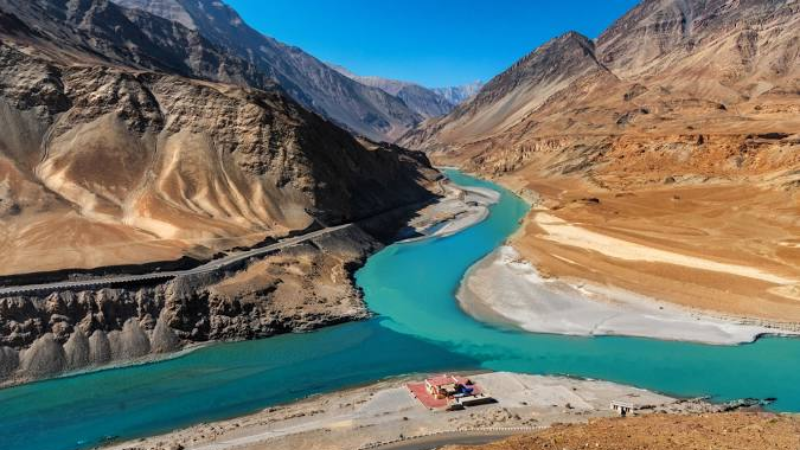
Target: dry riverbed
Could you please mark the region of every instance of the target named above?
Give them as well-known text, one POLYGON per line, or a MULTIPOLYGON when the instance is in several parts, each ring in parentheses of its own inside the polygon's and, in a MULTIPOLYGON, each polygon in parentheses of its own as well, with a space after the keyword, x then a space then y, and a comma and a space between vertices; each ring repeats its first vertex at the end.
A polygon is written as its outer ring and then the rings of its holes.
POLYGON ((168 449, 209 450, 244 449, 296 450, 333 449, 351 450, 402 439, 454 431, 511 429, 516 433, 544 428, 556 423, 584 423, 591 418, 615 416, 608 406, 613 401, 622 401, 642 408, 637 415, 662 411, 674 413, 713 411, 720 407, 697 401, 681 401, 644 390, 601 381, 504 373, 483 373, 470 377, 499 403, 474 407, 458 412, 429 411, 412 397, 405 385, 410 379, 395 379, 364 387, 314 397, 292 404, 273 407, 249 416, 211 424, 202 424, 165 435, 117 445, 112 450, 164 450, 168 449))

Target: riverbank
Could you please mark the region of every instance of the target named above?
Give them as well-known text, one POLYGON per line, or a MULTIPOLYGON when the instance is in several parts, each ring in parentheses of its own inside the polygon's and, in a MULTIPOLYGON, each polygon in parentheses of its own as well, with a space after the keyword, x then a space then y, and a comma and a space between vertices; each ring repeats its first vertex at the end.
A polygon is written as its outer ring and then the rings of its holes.
POLYGON ((409 222, 409 226, 418 237, 407 239, 403 242, 411 242, 431 238, 438 238, 450 236, 473 226, 487 219, 490 213, 489 207, 500 202, 500 192, 485 188, 460 186, 449 181, 440 184, 442 196, 438 201, 424 208, 418 212, 416 217, 409 222))
POLYGON ((639 295, 616 288, 589 283, 582 280, 546 278, 531 264, 523 260, 515 248, 503 246, 471 268, 463 280, 457 296, 463 309, 480 320, 511 325, 529 332, 589 336, 614 335, 697 342, 718 345, 732 345, 751 342, 764 334, 797 334, 790 331, 726 320, 639 295))
MULTIPOLYGON (((475 263, 507 241, 528 211, 528 205, 491 183, 454 172, 448 174, 457 184, 498 190, 502 196, 486 221, 451 237, 390 246, 372 256, 355 277, 369 309, 375 313, 370 319, 321 329, 313 333, 284 335, 266 339, 209 346, 179 358, 156 363, 53 380, 0 390, 0 432, 5 450, 61 450, 65 445, 77 449, 93 448, 113 438, 125 440, 158 435, 186 427, 253 414, 265 408, 405 374, 487 370, 550 375, 565 374, 623 384, 684 397, 711 396, 716 403, 743 398, 778 398, 770 407, 776 411, 799 411, 800 399, 795 388, 800 382, 799 339, 766 338, 745 346, 715 347, 688 343, 631 338, 585 338, 511 331, 488 326, 463 313, 454 295, 465 273, 475 263)), ((337 243, 328 241, 319 247, 328 251, 337 243)))
POLYGON ((351 450, 414 437, 457 431, 515 429, 516 433, 549 427, 555 423, 584 423, 591 419, 616 415, 608 407, 613 400, 635 405, 644 414, 660 411, 677 412, 696 412, 717 410, 716 406, 697 401, 681 401, 644 390, 607 382, 556 377, 548 377, 499 372, 470 375, 471 379, 497 400, 497 404, 480 406, 454 412, 430 411, 420 404, 404 386, 407 381, 424 377, 408 377, 389 380, 367 386, 309 398, 300 402, 269 408, 253 415, 216 423, 204 424, 156 437, 112 446, 108 450, 156 450, 182 448, 189 450, 263 449, 278 450, 312 449, 351 450))

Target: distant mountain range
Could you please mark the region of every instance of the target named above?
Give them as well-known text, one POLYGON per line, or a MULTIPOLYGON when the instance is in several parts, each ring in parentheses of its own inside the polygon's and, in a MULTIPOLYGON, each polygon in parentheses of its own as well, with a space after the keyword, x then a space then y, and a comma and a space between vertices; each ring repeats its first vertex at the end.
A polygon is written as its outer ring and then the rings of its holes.
POLYGON ((214 0, 112 0, 118 4, 128 8, 140 10, 177 22, 196 32, 219 48, 250 63, 261 72, 275 79, 281 87, 302 105, 356 133, 377 141, 392 141, 417 125, 424 119, 396 97, 387 94, 382 90, 355 82, 298 48, 286 45, 253 29, 231 8, 222 1, 214 0))
POLYGON ((442 96, 454 105, 458 105, 469 100, 477 94, 484 85, 483 81, 474 81, 474 82, 460 86, 455 87, 435 88, 432 90, 442 96))
POLYGON ((380 89, 387 93, 400 99, 416 113, 427 119, 439 117, 447 114, 459 104, 467 100, 478 91, 482 84, 478 82, 456 87, 430 89, 414 83, 372 76, 361 76, 353 73, 344 67, 336 65, 330 65, 338 72, 364 85, 380 89))

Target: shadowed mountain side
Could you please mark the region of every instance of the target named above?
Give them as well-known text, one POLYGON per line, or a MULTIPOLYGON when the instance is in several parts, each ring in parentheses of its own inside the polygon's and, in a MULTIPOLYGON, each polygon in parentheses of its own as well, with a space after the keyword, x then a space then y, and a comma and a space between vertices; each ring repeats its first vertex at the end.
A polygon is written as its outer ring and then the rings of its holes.
POLYGON ((247 25, 234 10, 222 2, 209 0, 113 0, 118 4, 134 10, 142 10, 186 26, 227 52, 249 62, 261 72, 275 79, 287 93, 304 106, 359 134, 378 141, 393 141, 416 125, 424 119, 408 107, 403 101, 376 88, 363 85, 350 79, 298 48, 286 45, 264 35, 247 25))

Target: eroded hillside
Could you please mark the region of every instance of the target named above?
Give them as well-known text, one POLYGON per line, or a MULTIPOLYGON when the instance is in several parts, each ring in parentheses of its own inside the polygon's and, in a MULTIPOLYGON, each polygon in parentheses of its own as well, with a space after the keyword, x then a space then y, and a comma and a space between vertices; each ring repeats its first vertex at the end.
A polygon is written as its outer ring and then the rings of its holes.
MULTIPOLYGON (((205 81, 161 72, 167 68, 159 59, 147 63, 159 72, 121 66, 120 59, 133 57, 124 50, 101 55, 108 65, 98 65, 96 53, 85 54, 76 62, 70 58, 82 45, 85 35, 63 43, 30 27, 10 12, 4 17, 18 28, 4 28, 8 36, 0 49, 1 115, 5 132, 1 138, 3 245, 8 264, 3 264, 2 275, 175 259, 185 254, 203 256, 231 246, 249 244, 310 226, 315 220, 327 225, 360 219, 426 198, 426 160, 419 155, 359 142, 343 131, 302 108, 266 83, 261 85, 266 90, 221 83, 228 75, 205 81)), ((205 77, 208 73, 192 54, 183 70, 205 77)), ((242 83, 251 67, 235 59, 242 83)), ((99 12, 90 9, 80 23, 91 23, 99 12)), ((92 39, 96 50, 117 45, 92 39)), ((114 17, 113 6, 107 4, 101 15, 114 17)), ((218 55, 212 46, 200 53, 218 55)), ((134 28, 123 15, 116 19, 134 28)), ((24 17, 25 8, 10 9, 24 17)), ((37 2, 29 7, 33 10, 48 2, 37 2)), ((156 18, 173 29, 176 25, 156 18)), ((145 52, 138 45, 132 52, 145 52)))

